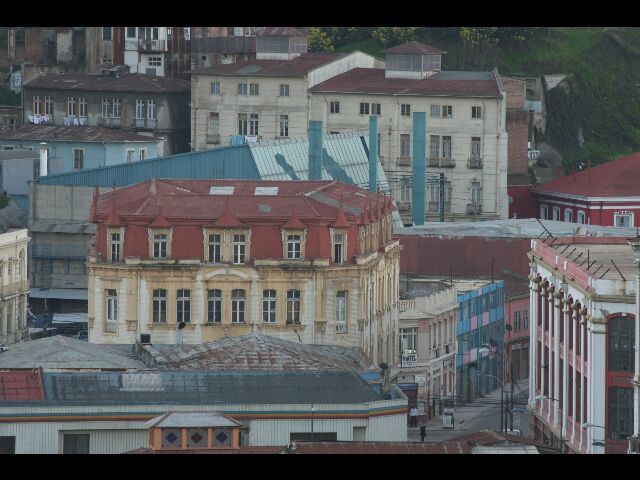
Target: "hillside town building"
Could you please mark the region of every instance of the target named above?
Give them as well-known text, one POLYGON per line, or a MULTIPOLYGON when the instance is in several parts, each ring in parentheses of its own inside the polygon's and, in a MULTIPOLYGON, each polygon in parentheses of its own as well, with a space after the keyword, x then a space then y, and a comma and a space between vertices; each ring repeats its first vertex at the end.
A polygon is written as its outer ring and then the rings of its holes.
POLYGON ((12 229, 0 234, 0 344, 10 344, 21 340, 27 337, 27 300, 29 293, 29 287, 27 261, 27 250, 29 239, 26 229, 12 229))
POLYGON ((94 198, 93 218, 97 226, 94 249, 89 258, 89 341, 95 343, 199 343, 230 336, 256 332, 305 343, 361 347, 375 362, 391 364, 397 355, 399 258, 401 249, 392 234, 392 208, 390 198, 334 181, 151 180, 94 198))

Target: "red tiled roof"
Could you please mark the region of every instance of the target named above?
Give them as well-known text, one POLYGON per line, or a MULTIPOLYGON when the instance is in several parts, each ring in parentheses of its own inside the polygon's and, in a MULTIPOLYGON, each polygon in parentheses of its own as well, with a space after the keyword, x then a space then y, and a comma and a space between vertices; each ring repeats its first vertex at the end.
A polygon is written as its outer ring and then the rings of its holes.
POLYGON ((295 212, 295 206, 294 204, 292 214, 288 221, 283 226, 283 228, 288 229, 304 229, 306 228, 305 224, 300 221, 295 212))
POLYGON ((406 43, 389 48, 381 51, 382 53, 391 54, 441 54, 446 52, 438 48, 419 42, 415 41, 411 41, 406 43))
POLYGON ((336 220, 340 199, 344 195, 343 207, 345 219, 354 221, 361 213, 366 204, 374 199, 376 194, 355 186, 333 181, 287 181, 153 179, 99 195, 97 217, 105 220, 111 213, 114 196, 120 218, 142 217, 151 220, 155 219, 161 204, 164 217, 170 222, 174 219, 194 220, 208 225, 217 221, 227 224, 242 226, 260 220, 285 222, 290 218, 294 204, 296 215, 300 221, 306 224, 310 222, 332 222, 336 220), (210 194, 211 186, 224 187, 235 187, 232 195, 210 194), (278 187, 277 195, 255 195, 255 187, 278 187))
POLYGON ((287 37, 306 37, 307 33, 301 30, 294 27, 265 27, 265 28, 255 32, 256 36, 264 36, 287 37))
POLYGON ((342 54, 316 53, 305 53, 291 60, 255 60, 243 61, 230 64, 221 64, 191 72, 195 74, 226 75, 255 76, 275 76, 304 77, 308 72, 333 61, 344 55, 342 54))
POLYGON ((372 68, 356 68, 334 77, 311 88, 311 92, 327 92, 350 93, 412 95, 462 97, 489 97, 496 98, 501 96, 496 80, 450 80, 438 77, 434 78, 429 77, 421 79, 385 78, 385 70, 372 68))
POLYGON ((538 193, 548 192, 561 193, 589 197, 617 197, 640 196, 640 151, 631 155, 619 158, 591 168, 533 187, 532 191, 538 193))
POLYGON ((24 84, 24 87, 31 88, 66 90, 89 91, 163 93, 190 92, 190 82, 185 80, 142 74, 125 74, 117 78, 99 74, 74 74, 46 74, 36 78, 24 84))
POLYGON ((247 226, 237 218, 233 213, 229 207, 229 198, 227 195, 226 200, 226 206, 225 210, 222 215, 215 221, 214 226, 225 227, 242 227, 247 226))
POLYGON ((34 140, 80 142, 111 143, 134 142, 149 142, 161 140, 156 137, 145 136, 127 132, 121 129, 114 129, 102 127, 88 126, 59 126, 45 125, 25 124, 14 129, 12 126, 4 126, 0 127, 0 139, 9 140, 34 140))
POLYGON ((164 228, 169 228, 172 226, 168 221, 164 215, 163 216, 162 208, 160 208, 159 212, 155 219, 154 220, 149 226, 149 228, 157 229, 164 228))
POLYGON ((20 370, 6 370, 0 371, 0 401, 39 401, 45 399, 43 384, 40 369, 22 369, 20 370))
POLYGON ((397 442, 293 442, 293 453, 304 454, 467 454, 471 453, 471 448, 466 444, 459 442, 423 443, 397 442))
POLYGON ((343 197, 342 195, 340 202, 339 208, 336 217, 335 221, 331 224, 332 227, 339 228, 348 228, 350 225, 345 216, 344 210, 343 207, 343 197))

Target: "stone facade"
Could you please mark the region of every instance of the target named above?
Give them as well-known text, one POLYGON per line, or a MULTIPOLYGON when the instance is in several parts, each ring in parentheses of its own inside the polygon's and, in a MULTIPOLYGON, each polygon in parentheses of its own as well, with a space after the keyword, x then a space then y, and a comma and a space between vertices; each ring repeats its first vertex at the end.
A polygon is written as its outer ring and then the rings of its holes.
POLYGON ((29 284, 27 274, 27 247, 29 240, 26 229, 20 229, 0 234, 0 344, 8 344, 17 342, 24 338, 28 337, 27 326, 27 297, 29 293, 29 284))

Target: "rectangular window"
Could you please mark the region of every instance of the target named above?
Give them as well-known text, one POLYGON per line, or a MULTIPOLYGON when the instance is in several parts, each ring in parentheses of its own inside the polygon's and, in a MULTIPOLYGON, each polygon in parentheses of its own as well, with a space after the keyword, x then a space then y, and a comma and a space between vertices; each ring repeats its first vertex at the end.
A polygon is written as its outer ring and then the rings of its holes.
POLYGON ((120 260, 121 244, 121 240, 120 233, 111 233, 111 263, 119 262, 120 260))
POLYGON ((259 94, 259 84, 257 83, 253 83, 249 84, 249 94, 253 96, 258 96, 259 94))
POLYGON ((111 108, 111 99, 109 98, 102 98, 102 118, 106 118, 110 116, 111 108))
POLYGON ((211 82, 210 91, 211 94, 214 95, 221 95, 220 82, 211 82))
POLYGON ((403 157, 410 157, 411 155, 410 134, 400 134, 400 156, 403 157))
POLYGON ((248 125, 247 114, 241 113, 242 114, 238 114, 238 134, 241 135, 247 135, 248 129, 248 125))
POLYGON ((553 220, 558 221, 560 220, 560 208, 558 207, 553 207, 552 211, 553 215, 553 220))
POLYGON ((77 98, 75 97, 68 97, 67 106, 67 116, 76 116, 77 114, 77 98))
POLYGON ((282 137, 287 137, 289 136, 289 132, 288 128, 289 126, 288 115, 280 115, 279 126, 279 136, 282 137))
POLYGON ((381 115, 381 104, 379 103, 371 103, 371 114, 374 115, 381 115))
POLYGON ((162 57, 149 57, 148 60, 148 65, 151 66, 162 66, 162 57))
POLYGON ((238 95, 248 95, 248 84, 244 83, 239 83, 238 86, 238 95))
POLYGON ((257 136, 259 133, 259 115, 257 114, 250 114, 249 121, 249 135, 253 136, 257 136))
MULTIPOLYGON (((621 316, 609 319, 608 326, 608 371, 621 371, 632 372, 634 369, 634 358, 635 324, 631 317, 621 316)), ((580 342, 579 338, 576 342, 580 342)))
POLYGON ((136 100, 136 119, 144 119, 145 117, 145 101, 143 100, 136 100))
POLYGON ((361 102, 360 105, 360 114, 363 115, 368 115, 369 113, 369 103, 365 102, 361 102))
POLYGON ((210 112, 209 117, 209 130, 211 134, 219 134, 220 132, 220 120, 219 113, 217 112, 210 112))
POLYGON ((140 149, 139 150, 139 157, 141 161, 145 159, 146 157, 146 153, 147 149, 146 148, 142 148, 140 149))
POLYGON ((127 163, 134 161, 134 156, 135 150, 133 149, 127 149, 126 152, 126 159, 127 163))
POLYGON ((245 323, 245 290, 235 289, 237 290, 232 290, 232 323, 245 323))
POLYGON ((234 257, 233 264, 245 264, 245 260, 246 242, 245 235, 234 235, 234 257))
POLYGON ((471 137, 471 159, 477 162, 481 159, 481 137, 471 137))
POLYGON ((633 435, 633 388, 609 387, 608 392, 608 439, 619 440, 626 440, 629 436, 633 435))
POLYGON ((153 258, 167 258, 167 234, 155 234, 153 237, 153 258))
POLYGON ((213 263, 217 263, 221 262, 221 234, 210 234, 208 241, 208 262, 213 263))
POLYGON ((472 203, 475 205, 480 205, 482 202, 482 190, 480 184, 480 182, 472 182, 472 203))
POLYGON ((585 224, 586 223, 585 218, 585 213, 582 211, 578 211, 577 214, 577 223, 581 224, 585 224))
POLYGON ((454 108, 450 105, 443 105, 442 108, 442 117, 445 118, 452 118, 452 108, 454 108))
POLYGON ((207 319, 208 323, 221 323, 222 311, 222 291, 218 289, 214 289, 212 290, 208 290, 207 294, 208 306, 208 315, 207 319))
POLYGON ((439 118, 441 115, 440 105, 431 105, 431 117, 434 118, 439 118))
POLYGON ((112 98, 112 107, 113 105, 112 112, 112 116, 115 118, 121 118, 122 114, 122 103, 121 99, 116 98, 112 98))
POLYGON ((444 158, 451 159, 452 157, 452 137, 450 136, 442 136, 442 157, 444 158))
POLYGON ((340 102, 338 101, 331 101, 330 104, 330 113, 335 114, 341 113, 340 112, 340 102))
POLYGON ((344 254, 345 234, 334 234, 334 263, 344 263, 344 254))
POLYGON ((440 136, 438 135, 431 135, 430 138, 430 158, 434 158, 435 159, 440 158, 440 136))
POLYGON ((286 323, 289 324, 300 324, 300 308, 301 304, 300 295, 300 290, 287 290, 287 295, 286 316, 287 314, 286 323))
POLYGON ((106 315, 106 319, 105 330, 109 332, 116 332, 117 312, 117 293, 115 289, 107 289, 106 315))
POLYGON ((411 111, 410 104, 401 104, 401 115, 404 116, 409 116, 411 115, 411 111))
POLYGON ((336 297, 336 333, 341 334, 348 333, 347 320, 346 316, 347 314, 347 291, 338 291, 336 297))
POLYGON ((78 170, 83 169, 84 157, 84 150, 82 149, 73 149, 74 163, 74 169, 78 170))
POLYGON ((567 222, 573 222, 573 210, 571 209, 565 209, 565 216, 564 221, 567 222))
POLYGON ((400 351, 401 353, 406 350, 417 351, 417 328, 400 328, 399 334, 400 344, 400 351))
POLYGON ((155 120, 157 115, 156 106, 156 101, 154 100, 148 100, 147 103, 147 119, 154 120, 155 120))
POLYGON ((126 37, 129 38, 136 38, 136 27, 126 27, 126 37))
POLYGON ((49 96, 45 96, 45 112, 43 112, 47 115, 53 115, 53 97, 49 96))
POLYGON ((471 115, 472 118, 475 119, 481 119, 482 117, 482 107, 480 106, 472 106, 471 115))
POLYGON ((515 331, 519 331, 520 329, 520 316, 521 312, 520 311, 516 311, 515 313, 514 311, 513 330, 515 331))
POLYGON ((615 222, 615 226, 618 227, 633 227, 633 214, 631 213, 614 213, 615 222))
POLYGON ((284 96, 288 97, 289 95, 289 85, 287 84, 282 84, 281 83, 279 91, 280 89, 279 95, 284 97, 284 96))
POLYGON ((525 330, 529 328, 529 311, 527 310, 523 310, 523 326, 525 330))
POLYGON ((102 40, 107 41, 108 41, 112 40, 112 27, 102 27, 102 40))
POLYGON ((90 454, 89 444, 90 445, 90 434, 63 434, 63 454, 90 454))
POLYGON ((287 235, 287 259, 301 259, 301 235, 287 235))
POLYGON ((263 290, 263 322, 268 323, 276 323, 276 301, 277 295, 276 290, 263 290))
POLYGON ((540 219, 546 220, 548 217, 548 208, 546 205, 542 205, 540 208, 540 219))
POLYGON ((81 97, 78 99, 79 105, 79 116, 82 117, 87 117, 87 104, 86 97, 81 97))
POLYGON ((164 289, 154 289, 153 292, 153 323, 166 323, 167 307, 167 291, 164 289))
POLYGON ((190 290, 186 289, 179 289, 177 292, 177 317, 176 319, 177 323, 183 322, 188 324, 190 321, 190 290))
POLYGON ((35 96, 33 97, 32 106, 32 113, 35 115, 40 115, 41 113, 41 97, 39 96, 35 96))

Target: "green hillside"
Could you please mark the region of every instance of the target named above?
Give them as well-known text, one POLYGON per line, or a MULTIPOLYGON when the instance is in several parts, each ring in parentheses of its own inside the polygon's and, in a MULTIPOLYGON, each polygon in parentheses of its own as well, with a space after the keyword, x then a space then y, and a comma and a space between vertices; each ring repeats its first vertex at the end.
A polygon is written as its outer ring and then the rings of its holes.
MULTIPOLYGON (((476 59, 478 68, 489 69, 496 66, 501 74, 519 76, 538 76, 550 74, 567 74, 567 88, 555 88, 546 94, 547 128, 543 139, 563 154, 563 163, 567 171, 589 162, 594 165, 640 149, 640 106, 637 98, 640 85, 640 29, 634 28, 571 27, 561 28, 537 28, 524 42, 502 41, 476 59), (582 148, 578 141, 579 129, 584 139, 582 148)), ((469 50, 464 47, 457 28, 445 29, 419 28, 415 38, 443 49, 448 53, 443 58, 443 69, 450 70, 472 69, 469 50)), ((382 58, 381 50, 386 48, 370 37, 337 47, 336 51, 343 52, 360 50, 382 58)))

